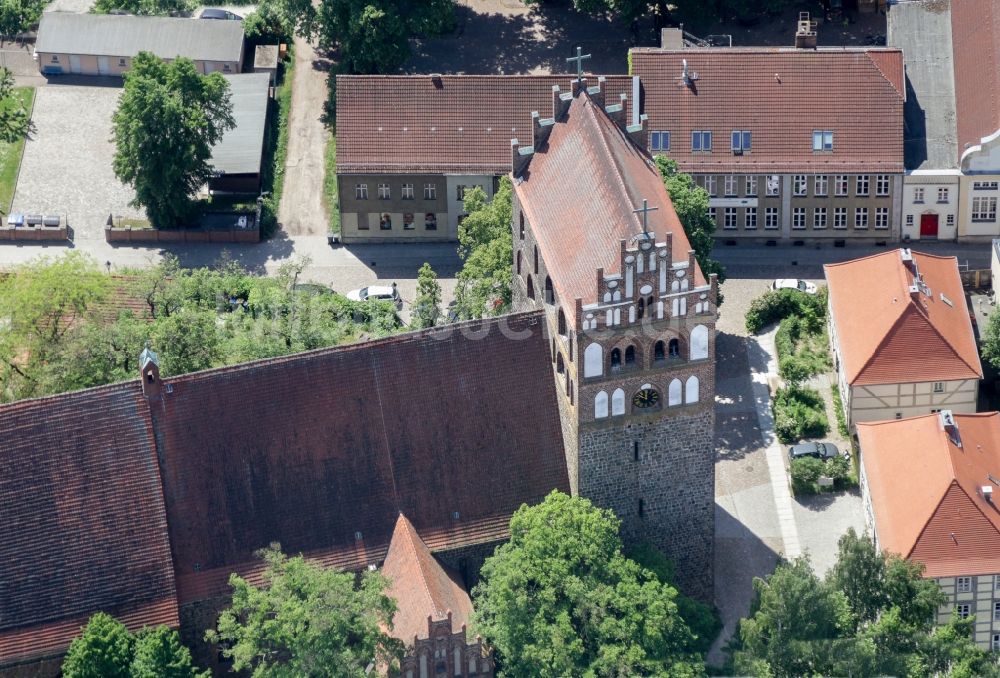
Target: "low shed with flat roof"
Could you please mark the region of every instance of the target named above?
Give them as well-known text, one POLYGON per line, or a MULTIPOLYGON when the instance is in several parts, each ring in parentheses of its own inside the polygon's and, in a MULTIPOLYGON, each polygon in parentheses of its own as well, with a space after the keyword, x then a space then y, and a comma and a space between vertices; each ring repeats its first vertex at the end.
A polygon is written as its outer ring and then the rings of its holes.
POLYGON ((210 162, 218 175, 208 183, 211 192, 253 194, 258 192, 260 187, 262 162, 270 97, 270 76, 266 73, 249 73, 225 76, 230 86, 231 99, 236 126, 225 133, 219 143, 214 146, 210 162))

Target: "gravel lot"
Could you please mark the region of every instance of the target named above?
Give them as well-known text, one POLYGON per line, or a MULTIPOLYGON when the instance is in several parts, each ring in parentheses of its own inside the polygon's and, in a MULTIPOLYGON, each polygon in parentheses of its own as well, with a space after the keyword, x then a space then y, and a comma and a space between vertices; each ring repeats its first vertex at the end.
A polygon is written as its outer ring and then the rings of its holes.
POLYGON ((66 215, 74 231, 76 240, 104 240, 103 229, 109 214, 141 218, 143 213, 127 205, 135 194, 115 177, 112 167, 114 149, 111 120, 121 89, 116 87, 84 86, 51 84, 37 89, 33 117, 34 131, 27 142, 12 207, 12 212, 56 214, 66 215))

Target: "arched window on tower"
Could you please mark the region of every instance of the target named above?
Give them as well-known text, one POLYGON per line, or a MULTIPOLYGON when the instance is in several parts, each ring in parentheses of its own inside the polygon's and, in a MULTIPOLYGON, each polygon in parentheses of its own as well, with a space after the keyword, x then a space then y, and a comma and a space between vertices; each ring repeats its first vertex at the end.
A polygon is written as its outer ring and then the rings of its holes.
POLYGON ((654 346, 654 361, 663 361, 665 358, 665 344, 663 340, 658 340, 654 346))
POLYGON ((535 299, 535 295, 532 276, 530 274, 527 279, 527 290, 526 294, 529 299, 535 299))
POLYGON ((676 358, 680 356, 680 352, 679 339, 674 338, 669 341, 668 349, 668 353, 670 358, 676 358))
POLYGON ((544 301, 549 304, 554 303, 554 295, 552 283, 550 276, 546 276, 545 283, 544 297, 544 301))
POLYGON ((626 365, 632 365, 635 363, 636 355, 635 346, 630 345, 626 348, 624 356, 626 365))
POLYGON ((690 360, 695 360, 706 359, 708 356, 708 330, 706 326, 702 325, 698 325, 692 330, 690 338, 690 360))
POLYGON ((668 406, 676 406, 682 404, 682 385, 680 379, 673 379, 670 383, 668 389, 668 406))
POLYGON ((519 276, 521 274, 522 266, 522 253, 519 249, 516 255, 516 272, 519 276))
POLYGON ((636 317, 641 320, 643 318, 645 311, 646 303, 644 298, 640 298, 637 305, 637 312, 636 317))
POLYGON ((524 239, 525 231, 525 219, 522 211, 519 216, 519 236, 522 241, 524 239))
POLYGON ((539 271, 539 263, 538 250, 537 245, 534 248, 534 273, 537 275, 539 271))
POLYGON ((560 308, 557 315, 557 325, 558 333, 564 336, 567 334, 566 321, 564 311, 560 308))
POLYGON ((612 416, 625 415, 625 392, 620 388, 614 391, 612 395, 612 405, 611 412, 612 416))
POLYGON ((685 391, 685 403, 694 403, 699 401, 699 381, 697 377, 692 375, 686 382, 685 391))
POLYGON ((585 348, 584 357, 584 377, 602 376, 603 371, 603 349, 601 345, 597 343, 592 343, 585 348))
POLYGON ((564 363, 562 354, 558 352, 557 356, 556 367, 558 374, 563 374, 565 371, 564 363))
POLYGON ((609 403, 608 394, 602 390, 595 396, 595 418, 599 419, 607 417, 609 412, 609 403))
POLYGON ((610 353, 610 365, 612 372, 621 369, 622 356, 620 348, 613 348, 610 353))

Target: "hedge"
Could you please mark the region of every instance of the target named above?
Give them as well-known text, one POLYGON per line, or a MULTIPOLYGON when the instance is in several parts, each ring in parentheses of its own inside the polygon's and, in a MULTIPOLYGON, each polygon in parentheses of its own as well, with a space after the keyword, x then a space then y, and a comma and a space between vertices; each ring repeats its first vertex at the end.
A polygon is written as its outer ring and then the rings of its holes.
POLYGON ((745 325, 748 332, 754 334, 758 332, 764 327, 789 316, 810 316, 820 319, 826 319, 827 299, 827 290, 824 286, 814 295, 807 294, 795 289, 772 290, 753 300, 745 316, 745 325))
POLYGON ((804 438, 815 438, 824 436, 828 431, 829 426, 825 411, 825 403, 817 390, 794 386, 777 389, 774 400, 774 430, 780 442, 788 444, 796 442, 804 438))

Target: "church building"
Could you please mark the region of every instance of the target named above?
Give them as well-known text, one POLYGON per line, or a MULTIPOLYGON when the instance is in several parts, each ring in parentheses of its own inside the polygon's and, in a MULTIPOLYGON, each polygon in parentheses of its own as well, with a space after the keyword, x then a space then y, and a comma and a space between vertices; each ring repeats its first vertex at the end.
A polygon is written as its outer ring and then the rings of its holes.
POLYGON ((572 491, 614 510, 622 520, 625 541, 648 541, 677 562, 678 582, 687 593, 712 600, 714 512, 714 331, 718 282, 701 271, 647 146, 645 120, 629 125, 625 94, 606 101, 603 77, 592 87, 578 78, 566 92, 553 85, 551 118, 533 112, 533 137, 511 140, 513 181, 514 299, 517 310, 544 309, 551 338, 551 354, 572 491))

